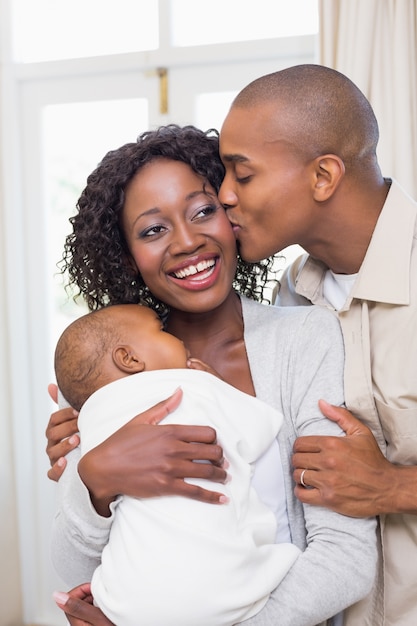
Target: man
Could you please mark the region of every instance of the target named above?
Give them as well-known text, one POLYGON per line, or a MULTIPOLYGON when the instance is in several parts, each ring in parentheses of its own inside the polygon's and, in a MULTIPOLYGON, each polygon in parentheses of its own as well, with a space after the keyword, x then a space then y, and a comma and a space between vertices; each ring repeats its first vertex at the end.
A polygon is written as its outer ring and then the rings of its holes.
POLYGON ((297 243, 309 253, 294 263, 284 275, 278 297, 279 305, 316 304, 337 311, 344 337, 346 355, 345 374, 346 405, 360 420, 323 402, 322 412, 339 423, 348 435, 343 438, 317 437, 303 438, 296 441, 293 461, 297 495, 302 502, 325 506, 353 517, 379 515, 384 566, 371 597, 346 611, 345 624, 357 626, 415 626, 417 618, 417 204, 393 181, 383 178, 377 160, 378 125, 368 100, 346 76, 320 65, 300 65, 259 78, 248 85, 236 97, 221 129, 220 147, 227 174, 220 191, 220 199, 228 211, 244 260, 256 261, 297 243))

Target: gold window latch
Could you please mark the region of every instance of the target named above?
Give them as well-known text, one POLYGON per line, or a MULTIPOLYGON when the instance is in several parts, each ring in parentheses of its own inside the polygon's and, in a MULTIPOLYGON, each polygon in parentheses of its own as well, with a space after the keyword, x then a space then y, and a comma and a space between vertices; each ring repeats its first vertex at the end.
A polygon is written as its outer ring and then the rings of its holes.
POLYGON ((159 67, 156 71, 159 78, 159 106, 160 114, 168 114, 168 72, 167 68, 159 67))

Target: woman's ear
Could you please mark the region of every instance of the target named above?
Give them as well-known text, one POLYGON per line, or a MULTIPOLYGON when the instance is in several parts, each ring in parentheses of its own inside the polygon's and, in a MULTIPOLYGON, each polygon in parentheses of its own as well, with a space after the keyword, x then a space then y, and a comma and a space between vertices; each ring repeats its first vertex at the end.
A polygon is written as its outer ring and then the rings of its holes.
POLYGON ((328 200, 335 192, 343 178, 345 173, 345 166, 343 160, 335 154, 327 154, 316 158, 314 162, 314 184, 313 193, 314 199, 318 202, 322 202, 328 200))
POLYGON ((145 370, 145 364, 136 354, 131 346, 127 345, 119 345, 114 348, 112 355, 113 361, 117 368, 125 373, 130 374, 141 372, 145 370))
POLYGON ((123 265, 131 270, 134 277, 138 274, 138 269, 135 261, 129 251, 123 251, 122 261, 123 265))

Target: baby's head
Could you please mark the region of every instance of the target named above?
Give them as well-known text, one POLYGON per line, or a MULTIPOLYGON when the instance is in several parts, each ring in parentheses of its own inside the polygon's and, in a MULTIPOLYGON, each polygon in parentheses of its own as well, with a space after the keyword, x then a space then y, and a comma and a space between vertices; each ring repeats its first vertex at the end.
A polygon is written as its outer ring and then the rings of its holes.
POLYGON ((55 371, 57 384, 63 395, 73 408, 79 410, 84 402, 94 391, 115 380, 134 373, 159 369, 186 368, 189 355, 183 343, 175 337, 164 331, 161 320, 152 309, 141 305, 129 304, 106 307, 80 317, 66 328, 58 341, 55 352, 55 371))

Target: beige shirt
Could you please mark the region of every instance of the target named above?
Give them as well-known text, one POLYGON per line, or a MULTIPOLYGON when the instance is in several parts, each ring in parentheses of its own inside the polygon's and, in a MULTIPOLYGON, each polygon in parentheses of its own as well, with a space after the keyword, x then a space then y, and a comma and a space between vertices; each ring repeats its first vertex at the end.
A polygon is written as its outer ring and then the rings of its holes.
MULTIPOLYGON (((393 181, 363 262, 350 295, 338 313, 344 338, 346 356, 345 369, 345 395, 347 407, 371 428, 381 448, 391 462, 417 466, 417 204, 393 181)), ((381 518, 381 528, 383 559, 378 583, 373 596, 346 611, 345 625, 353 626, 415 626, 417 622, 417 515, 386 515, 381 518)), ((323 295, 323 281, 328 267, 306 255, 294 263, 284 275, 276 304, 284 305, 313 303, 331 308, 323 295)))

